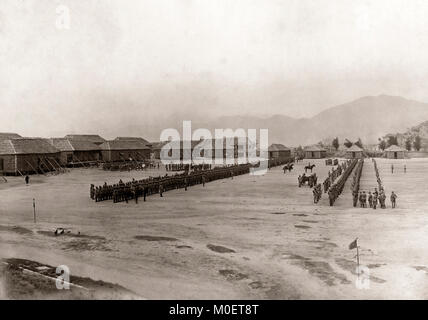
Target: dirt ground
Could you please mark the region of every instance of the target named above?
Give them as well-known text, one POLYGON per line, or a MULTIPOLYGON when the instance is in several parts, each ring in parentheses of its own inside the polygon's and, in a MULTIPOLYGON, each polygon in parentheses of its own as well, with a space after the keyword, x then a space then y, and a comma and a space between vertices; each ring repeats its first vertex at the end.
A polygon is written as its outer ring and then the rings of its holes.
MULTIPOLYGON (((117 182, 121 178, 125 181, 164 172, 152 169, 142 172, 105 172, 99 169, 73 169, 70 173, 54 176, 32 176, 29 187, 25 185, 22 178, 8 176, 8 183, 0 182, 0 259, 21 258, 52 266, 67 265, 73 275, 111 283, 147 299, 400 299, 428 299, 428 210, 426 178, 428 174, 428 159, 393 160, 377 159, 387 196, 387 209, 371 209, 353 208, 348 181, 342 195, 333 207, 329 208, 326 193, 318 204, 313 203, 312 191, 307 187, 297 188, 297 179, 308 159, 295 165, 293 172, 283 174, 281 168, 272 169, 264 176, 242 176, 191 187, 186 191, 176 190, 165 193, 163 198, 152 196, 144 201, 114 204, 110 201, 96 203, 89 198, 89 183, 117 182), (357 237, 360 248, 360 263, 369 274, 369 288, 357 286, 355 250, 349 250, 347 245, 357 237), (389 197, 392 190, 398 194, 397 209, 391 209, 389 197), (68 228, 69 234, 55 237, 52 232, 58 227, 68 228), (33 222, 33 197, 36 201, 37 223, 33 222), (402 169, 406 163, 407 173, 402 169), (395 170, 391 173, 392 162, 395 170)), ((372 160, 366 159, 360 184, 364 190, 372 190, 377 186, 372 160)), ((322 183, 331 167, 325 165, 324 160, 310 160, 317 165, 314 170, 322 183)), ((4 277, 0 279, 0 292, 3 298, 17 298, 8 291, 4 277)), ((47 298, 41 289, 38 298, 47 298)))

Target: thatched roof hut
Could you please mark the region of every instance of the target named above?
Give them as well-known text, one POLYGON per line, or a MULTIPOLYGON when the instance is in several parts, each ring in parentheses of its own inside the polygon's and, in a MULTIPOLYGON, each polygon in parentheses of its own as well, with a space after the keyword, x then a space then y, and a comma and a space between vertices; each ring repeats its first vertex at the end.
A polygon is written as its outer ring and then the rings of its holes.
POLYGON ((389 159, 404 159, 405 157, 406 150, 396 145, 391 145, 391 146, 384 150, 384 156, 389 159))
POLYGON ((354 144, 346 150, 346 157, 350 159, 358 159, 363 158, 364 154, 364 150, 358 146, 354 144))
POLYGON ((291 155, 291 150, 292 149, 288 148, 282 144, 272 144, 268 147, 269 159, 275 159, 285 157, 290 157, 291 155))

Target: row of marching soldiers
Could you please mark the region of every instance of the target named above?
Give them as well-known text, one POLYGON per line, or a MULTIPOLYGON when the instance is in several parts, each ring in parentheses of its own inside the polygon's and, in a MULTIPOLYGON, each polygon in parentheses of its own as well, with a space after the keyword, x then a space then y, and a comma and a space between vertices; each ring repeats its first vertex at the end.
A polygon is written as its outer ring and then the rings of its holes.
POLYGON ((340 165, 335 169, 332 169, 334 170, 328 172, 328 176, 323 183, 324 191, 326 193, 335 180, 342 174, 344 167, 345 165, 346 167, 346 163, 344 163, 340 165))
POLYGON ((166 171, 187 171, 191 170, 195 171, 206 170, 210 170, 211 168, 211 164, 196 164, 198 165, 190 164, 185 164, 179 163, 181 164, 167 164, 165 165, 166 171))
POLYGON ((117 184, 109 185, 105 183, 101 186, 95 187, 92 183, 90 187, 90 197, 97 202, 111 199, 115 202, 127 201, 134 198, 138 204, 138 198, 143 197, 145 202, 148 195, 159 194, 162 198, 164 192, 175 189, 183 188, 187 191, 188 187, 198 184, 205 186, 206 182, 214 181, 219 179, 232 178, 235 176, 249 173, 250 169, 250 164, 241 164, 227 167, 219 167, 208 170, 201 170, 176 174, 171 176, 167 174, 163 176, 146 178, 141 180, 134 180, 124 183, 121 179, 117 184))
MULTIPOLYGON (((345 168, 346 168, 347 164, 346 162, 339 165, 337 159, 335 159, 335 165, 338 165, 334 170, 328 171, 328 176, 324 181, 323 183, 324 193, 327 193, 329 189, 333 184, 336 179, 340 176, 345 168)), ((318 203, 320 201, 322 194, 322 188, 321 184, 316 184, 313 189, 313 191, 314 203, 318 203)))
POLYGON ((357 163, 357 159, 351 159, 353 160, 348 160, 341 165, 343 165, 342 170, 344 170, 343 174, 340 176, 336 183, 335 183, 331 186, 330 187, 328 191, 329 199, 329 203, 332 207, 334 203, 342 192, 346 181, 357 163))
POLYGON ((351 186, 352 193, 353 197, 353 206, 356 207, 359 197, 358 198, 360 185, 360 181, 364 160, 362 159, 358 162, 357 167, 354 173, 353 180, 351 186))

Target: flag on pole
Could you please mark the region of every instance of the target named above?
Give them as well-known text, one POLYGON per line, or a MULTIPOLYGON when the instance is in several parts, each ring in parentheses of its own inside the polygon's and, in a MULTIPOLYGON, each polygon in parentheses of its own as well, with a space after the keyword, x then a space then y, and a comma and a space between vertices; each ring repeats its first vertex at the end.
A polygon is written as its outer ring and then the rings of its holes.
POLYGON ((357 239, 354 240, 354 241, 349 244, 349 249, 351 250, 357 248, 357 239))

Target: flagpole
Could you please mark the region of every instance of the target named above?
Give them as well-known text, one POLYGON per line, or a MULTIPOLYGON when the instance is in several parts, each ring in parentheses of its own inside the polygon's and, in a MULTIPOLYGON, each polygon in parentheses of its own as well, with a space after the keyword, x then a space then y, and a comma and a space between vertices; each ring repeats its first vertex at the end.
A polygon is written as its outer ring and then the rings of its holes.
POLYGON ((357 248, 357 265, 359 268, 359 254, 358 245, 357 248))

